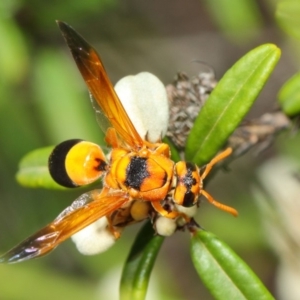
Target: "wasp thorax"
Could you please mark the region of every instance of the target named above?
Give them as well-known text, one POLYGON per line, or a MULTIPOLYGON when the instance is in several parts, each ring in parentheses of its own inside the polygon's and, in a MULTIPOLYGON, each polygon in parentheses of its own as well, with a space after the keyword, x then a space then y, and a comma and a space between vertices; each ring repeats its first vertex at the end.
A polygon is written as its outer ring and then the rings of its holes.
POLYGON ((147 151, 147 155, 144 155, 144 148, 139 152, 129 152, 125 155, 114 154, 120 151, 117 149, 112 149, 112 157, 109 170, 105 177, 105 184, 113 188, 120 189, 127 192, 132 198, 147 201, 159 201, 165 198, 169 191, 171 183, 174 164, 171 160, 160 153, 160 150, 165 151, 165 148, 160 147, 153 151, 147 151))
POLYGON ((176 177, 176 184, 173 198, 175 203, 182 206, 187 207, 193 206, 197 203, 200 190, 201 181, 198 167, 191 163, 182 161, 175 164, 175 172, 174 176, 176 177))
POLYGON ((77 139, 64 141, 64 142, 56 146, 49 158, 49 170, 52 177, 58 184, 68 187, 74 187, 88 184, 93 182, 101 176, 106 169, 107 164, 104 153, 98 145, 93 143, 77 139))

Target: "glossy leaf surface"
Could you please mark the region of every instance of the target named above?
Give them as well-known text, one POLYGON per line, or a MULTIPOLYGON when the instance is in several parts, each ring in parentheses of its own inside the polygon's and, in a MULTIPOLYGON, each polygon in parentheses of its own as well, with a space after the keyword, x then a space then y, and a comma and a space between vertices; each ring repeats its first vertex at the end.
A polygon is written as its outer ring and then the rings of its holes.
POLYGON ((164 238, 158 235, 154 236, 152 225, 149 221, 141 230, 138 235, 131 249, 131 251, 124 266, 122 274, 120 292, 120 300, 138 300, 145 299, 152 269, 157 255, 163 242, 164 238))
POLYGON ((204 230, 201 230, 196 232, 192 238, 191 247, 191 254, 194 265, 202 281, 216 299, 233 299, 237 300, 242 299, 251 299, 255 300, 262 299, 274 299, 269 292, 254 273, 238 255, 223 242, 214 235, 204 230))
POLYGON ((264 85, 272 72, 280 57, 280 49, 276 46, 272 44, 266 44, 256 48, 248 53, 237 62, 232 68, 228 70, 212 93, 202 109, 194 124, 187 141, 186 154, 186 159, 196 163, 201 166, 208 162, 224 144, 245 116, 253 104, 264 85))
POLYGON ((48 158, 54 147, 50 146, 51 147, 40 148, 33 151, 24 156, 19 165, 19 169, 16 175, 17 181, 23 186, 34 188, 39 188, 62 189, 66 189, 55 182, 50 175, 48 168, 48 158))

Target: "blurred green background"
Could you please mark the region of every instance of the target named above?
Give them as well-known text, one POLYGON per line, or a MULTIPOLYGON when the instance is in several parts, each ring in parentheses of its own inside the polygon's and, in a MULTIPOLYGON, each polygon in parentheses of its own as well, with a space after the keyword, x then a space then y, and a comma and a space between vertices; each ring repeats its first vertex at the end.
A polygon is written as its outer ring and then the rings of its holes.
MULTIPOLYGON (((23 155, 36 148, 56 144, 69 138, 81 138, 102 144, 102 135, 95 119, 86 88, 56 25, 55 20, 63 20, 70 24, 98 50, 113 83, 124 76, 142 71, 152 72, 166 84, 171 83, 177 71, 185 71, 191 75, 197 74, 199 66, 190 62, 196 59, 205 62, 215 70, 218 78, 237 60, 248 51, 262 43, 272 42, 284 50, 280 63, 250 114, 249 120, 275 107, 276 95, 280 86, 298 69, 297 45, 291 43, 278 28, 274 19, 276 1, 238 1, 201 1, 197 0, 179 1, 90 0, 86 1, 5 0, 0 3, 0 188, 0 251, 4 252, 52 220, 83 191, 63 191, 33 190, 20 187, 15 180, 18 163, 23 155)), ((66 242, 47 257, 15 265, 0 265, 0 299, 20 300, 29 299, 117 299, 121 267, 127 255, 139 225, 129 227, 113 248, 103 254, 92 257, 86 257, 79 254, 70 240, 66 242)), ((259 214, 250 190, 255 178, 256 167, 278 151, 285 151, 286 137, 258 156, 248 155, 231 164, 231 172, 221 172, 207 188, 215 198, 236 208, 240 214, 237 220, 204 202, 196 218, 203 227, 213 232, 226 241, 254 270, 268 287, 274 292, 274 274, 278 262, 268 246, 261 228, 259 214)), ((211 299, 210 295, 200 283, 189 256, 189 234, 179 232, 165 241, 154 270, 148 299, 211 299)), ((297 141, 291 140, 289 148, 297 147, 297 141)))

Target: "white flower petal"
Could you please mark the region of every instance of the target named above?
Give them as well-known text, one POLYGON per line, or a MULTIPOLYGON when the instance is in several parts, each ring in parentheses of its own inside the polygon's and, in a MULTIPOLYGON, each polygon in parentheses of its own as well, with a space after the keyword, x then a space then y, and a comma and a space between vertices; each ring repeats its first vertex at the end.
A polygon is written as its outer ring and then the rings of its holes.
POLYGON ((158 78, 152 74, 147 72, 143 72, 133 76, 127 76, 118 81, 115 87, 115 89, 126 111, 135 127, 142 138, 147 138, 151 142, 157 142, 164 136, 167 130, 169 119, 169 112, 167 94, 164 86, 158 78))
POLYGON ((197 212, 198 208, 197 204, 190 207, 186 207, 176 204, 175 205, 177 211, 182 213, 191 218, 192 217, 194 217, 197 212))
MULTIPOLYGON (((198 206, 196 205, 190 207, 186 207, 179 205, 175 204, 176 208, 177 211, 182 213, 188 217, 190 218, 194 217, 197 212, 198 208, 198 206)), ((180 216, 177 220, 177 225, 179 226, 183 226, 187 223, 185 218, 181 217, 180 216)))
POLYGON ((164 236, 171 236, 176 230, 177 226, 176 219, 173 219, 160 216, 156 219, 155 224, 156 231, 159 235, 164 236))
POLYGON ((85 255, 94 255, 105 251, 109 248, 114 244, 116 240, 114 235, 107 229, 108 222, 106 217, 103 217, 91 224, 75 234, 71 237, 77 248, 79 252, 85 255))

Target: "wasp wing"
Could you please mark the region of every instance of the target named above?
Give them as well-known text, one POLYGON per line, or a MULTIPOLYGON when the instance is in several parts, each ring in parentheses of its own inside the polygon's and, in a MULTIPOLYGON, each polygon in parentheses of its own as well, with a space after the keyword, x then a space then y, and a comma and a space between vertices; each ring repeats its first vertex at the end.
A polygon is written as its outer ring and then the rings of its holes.
POLYGON ((64 38, 68 45, 79 70, 85 81, 92 96, 92 100, 94 99, 104 113, 104 114, 120 136, 127 144, 133 148, 138 147, 143 145, 143 141, 129 118, 110 81, 100 58, 94 48, 87 43, 75 30, 64 22, 58 21, 58 25, 62 33, 64 38))
POLYGON ((72 205, 63 211, 54 221, 43 228, 0 257, 0 263, 14 263, 42 256, 51 251, 62 242, 77 232, 104 216, 108 215, 128 202, 129 200, 128 196, 122 192, 116 192, 109 194, 102 194, 98 189, 84 194, 74 201, 72 205))

